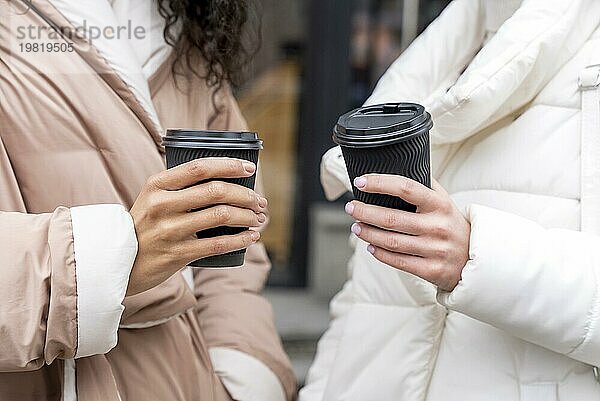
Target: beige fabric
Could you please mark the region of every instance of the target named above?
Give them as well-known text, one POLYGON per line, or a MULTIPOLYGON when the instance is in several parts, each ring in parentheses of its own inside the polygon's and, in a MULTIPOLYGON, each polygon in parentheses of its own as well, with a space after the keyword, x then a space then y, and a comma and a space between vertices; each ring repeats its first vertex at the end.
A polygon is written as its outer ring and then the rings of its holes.
MULTIPOLYGON (((38 215, 0 212, 0 257, 3 279, 0 284, 3 301, 0 305, 0 372, 0 400, 60 400, 62 391, 62 358, 72 358, 76 351, 77 335, 75 270, 69 209, 63 207, 101 203, 118 203, 130 208, 147 176, 164 169, 159 133, 124 83, 92 48, 76 40, 74 53, 23 53, 14 51, 15 26, 47 26, 47 22, 17 0, 0 3, 0 16, 11 11, 10 19, 0 18, 0 210, 43 214, 38 215), (79 72, 75 74, 61 74, 66 70, 79 72)), ((197 294, 192 294, 180 273, 154 289, 125 300, 124 325, 171 318, 166 323, 143 329, 120 329, 118 345, 110 353, 76 360, 78 401, 118 400, 120 392, 121 401, 230 400, 229 396, 213 371, 207 351, 209 344, 241 350, 259 359, 273 370, 282 382, 289 400, 294 398, 295 386, 293 375, 274 328, 270 306, 259 294, 270 266, 261 245, 248 250, 246 267, 238 270, 214 272, 203 270, 196 272, 197 294)), ((220 106, 217 112, 213 107, 211 91, 202 80, 195 78, 189 84, 194 90, 179 91, 173 81, 166 64, 151 83, 152 95, 160 118, 166 126, 183 126, 199 128, 241 128, 244 123, 229 89, 225 88, 214 97, 220 106)), ((32 2, 50 22, 61 26, 69 24, 47 1, 37 0, 32 2)))
POLYGON ((0 212, 0 222, 2 229, 0 233, 0 259, 2 263, 2 280, 0 280, 0 292, 4 299, 0 306, 0 315, 2 327, 0 346, 0 371, 25 371, 38 369, 45 364, 49 364, 58 358, 72 358, 75 354, 77 342, 75 267, 74 262, 69 209, 57 208, 54 213, 42 215, 30 215, 12 212, 0 212))

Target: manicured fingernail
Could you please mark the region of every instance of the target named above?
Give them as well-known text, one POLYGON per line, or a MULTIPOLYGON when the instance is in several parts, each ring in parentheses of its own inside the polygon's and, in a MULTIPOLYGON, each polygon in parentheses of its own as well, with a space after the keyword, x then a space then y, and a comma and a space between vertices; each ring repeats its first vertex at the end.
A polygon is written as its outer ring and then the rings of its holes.
POLYGON ((368 245, 367 250, 369 253, 374 254, 375 251, 375 247, 372 245, 368 245))
POLYGON ((353 213, 354 209, 354 204, 352 202, 348 202, 345 206, 345 211, 346 213, 351 215, 353 213))
POLYGON ((257 215, 257 219, 260 223, 264 223, 266 220, 267 219, 265 214, 261 213, 257 215))
POLYGON ((359 224, 355 223, 351 225, 351 230, 355 235, 359 236, 361 232, 361 228, 359 224))
POLYGON ((268 202, 266 198, 258 196, 258 203, 261 208, 266 208, 268 204, 268 202))
POLYGON ((244 170, 248 173, 254 173, 256 169, 256 167, 254 163, 246 161, 244 161, 243 164, 244 170))
POLYGON ((365 177, 357 177, 356 179, 355 177, 354 183, 355 187, 359 188, 363 188, 366 186, 367 180, 365 177))
POLYGON ((251 238, 254 243, 260 239, 260 233, 256 231, 252 231, 251 234, 251 238))

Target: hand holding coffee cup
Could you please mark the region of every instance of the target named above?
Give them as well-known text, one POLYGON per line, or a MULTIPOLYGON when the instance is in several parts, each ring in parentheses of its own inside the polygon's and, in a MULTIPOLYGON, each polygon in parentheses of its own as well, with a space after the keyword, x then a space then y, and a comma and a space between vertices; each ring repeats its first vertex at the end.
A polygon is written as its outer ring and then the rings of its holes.
POLYGON ((392 103, 365 107, 354 110, 340 117, 334 131, 333 140, 340 145, 350 177, 353 182, 353 191, 357 200, 347 203, 345 211, 358 221, 352 227, 352 232, 369 244, 367 250, 384 263, 422 278, 450 292, 457 284, 468 258, 470 231, 470 224, 455 206, 446 191, 436 182, 431 185, 429 131, 433 125, 430 116, 421 105, 410 103, 392 103))
MULTIPOLYGON (((195 159, 222 157, 235 158, 258 164, 259 152, 262 148, 262 143, 256 132, 182 129, 169 129, 163 140, 166 151, 167 168, 172 168, 195 159)), ((190 266, 194 267, 215 268, 227 268, 243 266, 246 249, 244 248, 239 250, 202 258, 191 262, 190 266)), ((235 235, 247 230, 247 226, 238 226, 231 224, 221 224, 223 225, 200 230, 196 234, 197 238, 208 238, 235 235)), ((222 181, 254 190, 256 173, 249 176, 224 178, 222 181)))
POLYGON ((377 259, 390 266, 417 276, 432 283, 444 291, 452 291, 460 280, 462 271, 469 257, 470 224, 454 204, 445 190, 433 179, 431 189, 420 183, 402 176, 393 175, 368 174, 354 179, 354 186, 361 191, 372 194, 381 194, 398 198, 417 207, 416 213, 392 208, 388 208, 356 201, 349 202, 344 209, 357 221, 351 228, 353 233, 369 244, 367 250, 377 259))
POLYGON ((198 231, 226 225, 241 227, 259 227, 266 219, 267 200, 255 193, 252 189, 221 181, 208 181, 222 179, 246 179, 255 175, 256 166, 253 162, 223 158, 206 158, 191 161, 157 174, 148 180, 130 211, 133 218, 138 241, 138 252, 129 281, 128 295, 133 295, 151 288, 161 283, 194 260, 244 249, 259 240, 260 234, 256 231, 244 229, 235 234, 199 239, 194 235, 198 231), (201 209, 193 212, 188 212, 194 209, 201 209))

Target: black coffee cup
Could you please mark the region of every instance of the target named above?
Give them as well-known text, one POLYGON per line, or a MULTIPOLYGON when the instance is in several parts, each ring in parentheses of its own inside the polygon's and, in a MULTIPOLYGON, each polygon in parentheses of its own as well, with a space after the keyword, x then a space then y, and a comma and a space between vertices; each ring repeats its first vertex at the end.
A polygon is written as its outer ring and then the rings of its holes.
MULTIPOLYGON (((262 142, 256 132, 179 129, 170 129, 162 140, 166 150, 167 169, 196 159, 212 157, 223 157, 240 159, 250 161, 258 165, 259 152, 262 148, 262 142)), ((246 249, 238 251, 209 257, 194 261, 189 265, 194 267, 217 268, 237 267, 243 265, 246 249)), ((199 239, 227 235, 234 235, 244 231, 249 228, 231 227, 224 226, 201 231, 196 234, 199 239)), ((235 184, 254 189, 256 174, 250 177, 230 179, 218 179, 218 180, 235 184)))
MULTIPOLYGON (((402 175, 431 188, 430 150, 429 132, 433 125, 430 114, 421 105, 413 103, 389 103, 358 108, 340 116, 333 132, 333 141, 340 145, 351 181, 360 176, 371 173, 402 175)), ((387 195, 367 193, 353 187, 354 196, 360 201, 389 208, 415 212, 416 207, 399 198, 387 195)))

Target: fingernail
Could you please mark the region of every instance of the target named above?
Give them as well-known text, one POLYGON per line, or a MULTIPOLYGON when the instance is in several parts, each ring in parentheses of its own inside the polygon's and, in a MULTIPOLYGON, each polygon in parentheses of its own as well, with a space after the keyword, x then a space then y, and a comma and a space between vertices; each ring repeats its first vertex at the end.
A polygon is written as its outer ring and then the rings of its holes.
POLYGON ((256 169, 256 167, 254 163, 246 161, 243 162, 243 167, 246 172, 249 173, 254 173, 256 169))
POLYGON ((353 213, 354 209, 354 204, 352 202, 348 202, 345 206, 345 211, 346 213, 351 215, 353 213))
POLYGON ((363 188, 366 186, 367 180, 365 177, 357 177, 356 179, 355 177, 354 183, 355 187, 359 188, 363 188))
POLYGON ((351 225, 351 230, 355 235, 359 236, 361 232, 361 228, 359 224, 355 223, 351 225))
POLYGON ((257 218, 260 223, 264 223, 266 220, 266 215, 262 213, 261 213, 257 215, 257 218))
POLYGON ((367 251, 372 254, 374 254, 375 250, 375 247, 372 245, 368 245, 367 247, 367 251))
POLYGON ((266 208, 268 202, 266 198, 258 196, 258 203, 261 208, 266 208))
POLYGON ((252 231, 251 234, 251 238, 254 243, 260 239, 260 233, 256 231, 252 231))

